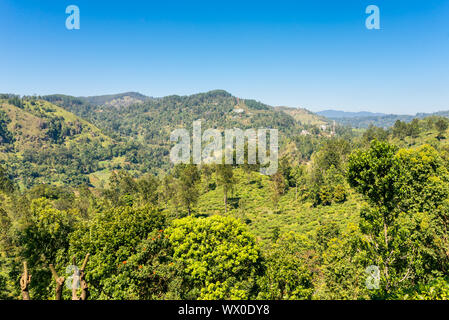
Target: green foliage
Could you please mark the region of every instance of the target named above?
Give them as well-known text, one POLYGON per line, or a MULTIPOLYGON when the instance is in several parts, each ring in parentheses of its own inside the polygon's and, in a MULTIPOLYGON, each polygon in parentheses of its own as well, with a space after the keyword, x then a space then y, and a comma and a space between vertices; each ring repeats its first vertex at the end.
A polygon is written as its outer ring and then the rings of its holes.
POLYGON ((362 139, 364 144, 368 144, 369 145, 371 141, 376 140, 381 141, 385 141, 387 140, 389 135, 387 130, 383 129, 384 128, 375 127, 374 125, 370 125, 367 130, 363 133, 362 139))
POLYGON ((0 164, 0 191, 7 192, 11 192, 14 190, 14 186, 12 181, 11 181, 9 176, 5 169, 0 164))
POLYGON ((19 108, 23 108, 23 104, 22 99, 18 96, 13 96, 8 99, 8 103, 15 106, 19 108))
POLYGON ((368 151, 357 150, 350 156, 348 166, 348 180, 351 186, 361 193, 365 195, 374 206, 385 207, 388 211, 395 207, 394 201, 395 197, 393 183, 396 178, 393 169, 396 165, 395 155, 397 148, 386 143, 374 141, 368 151))
POLYGON ((268 300, 294 300, 311 299, 314 289, 312 278, 312 274, 305 263, 303 255, 304 251, 304 245, 301 240, 294 234, 285 234, 280 238, 270 248, 267 255, 265 264, 266 270, 263 277, 261 277, 259 281, 261 289, 257 298, 268 300))
POLYGON ((424 285, 420 285, 411 292, 403 294, 396 295, 395 299, 408 300, 449 300, 449 283, 447 278, 438 278, 429 284, 424 285))
POLYGON ((333 194, 333 202, 337 203, 341 203, 347 200, 347 191, 344 185, 340 184, 334 187, 333 194))
POLYGON ((346 170, 346 160, 350 150, 350 146, 344 139, 332 139, 323 143, 322 147, 315 155, 309 177, 311 198, 313 199, 314 205, 330 205, 333 203, 339 203, 344 202, 347 198, 344 175, 346 170))
POLYGON ((132 270, 123 268, 131 256, 133 264, 128 268, 133 268, 139 263, 149 263, 159 251, 166 250, 166 243, 156 243, 152 248, 148 247, 150 256, 138 256, 139 249, 143 250, 141 243, 150 237, 154 237, 154 233, 162 229, 165 224, 165 217, 156 210, 149 207, 137 208, 132 208, 128 206, 123 206, 109 209, 102 212, 98 212, 92 219, 81 224, 70 236, 70 256, 75 255, 81 259, 87 253, 91 254, 89 263, 90 267, 86 279, 91 285, 92 299, 135 299, 153 294, 150 289, 143 290, 139 285, 139 281, 144 281, 137 275, 133 274, 133 282, 127 276, 132 270))
POLYGON ((187 210, 189 215, 191 214, 192 208, 198 200, 199 194, 198 186, 197 184, 200 179, 200 173, 196 165, 177 165, 175 168, 175 172, 174 174, 177 179, 177 190, 178 200, 187 210))
POLYGON ((320 242, 323 249, 322 258, 322 268, 324 288, 317 297, 323 299, 342 300, 367 299, 369 296, 365 283, 367 275, 364 271, 364 264, 365 260, 364 253, 360 251, 361 243, 361 237, 358 230, 355 226, 350 226, 349 231, 341 236, 335 233, 335 229, 331 229, 327 227, 320 229, 319 236, 320 242))
MULTIPOLYGON (((449 216, 449 145, 446 140, 447 120, 438 116, 417 120, 402 118, 390 129, 372 127, 357 131, 338 126, 335 132, 302 122, 304 111, 271 107, 255 101, 238 99, 224 91, 219 90, 186 97, 175 96, 153 99, 135 93, 85 98, 58 95, 41 98, 0 95, 0 175, 0 299, 20 298, 19 279, 23 262, 27 260, 33 279, 30 287, 32 299, 53 299, 55 285, 47 265, 54 264, 59 275, 68 277, 65 270, 74 255, 79 262, 87 253, 91 254, 85 273, 92 299, 446 299, 447 293, 449 231, 446 226, 449 216), (222 165, 212 166, 180 165, 170 168, 168 157, 170 131, 181 126, 191 129, 191 122, 202 118, 203 128, 260 127, 280 128, 281 134, 279 171, 271 177, 260 175, 257 165, 222 165), (366 289, 366 266, 378 265, 381 272, 380 290, 366 289)), ((307 114, 307 118, 324 124, 328 121, 307 114)), ((63 297, 70 298, 71 292, 64 288, 63 297)))
POLYGON ((101 161, 109 161, 116 157, 121 156, 122 149, 127 149, 123 144, 113 144, 112 140, 101 133, 99 129, 59 107, 35 98, 24 98, 21 101, 20 107, 0 99, 0 148, 2 159, 8 166, 10 172, 20 188, 24 189, 40 183, 53 183, 61 185, 73 185, 90 184, 88 175, 100 169, 106 164, 101 161))
POLYGON ((445 222, 448 212, 448 171, 436 150, 429 146, 424 146, 417 149, 399 150, 385 143, 374 142, 369 150, 356 152, 350 157, 348 176, 350 184, 367 197, 370 207, 365 207, 361 212, 361 231, 369 237, 366 248, 371 263, 380 267, 382 289, 386 295, 395 290, 406 288, 427 281, 435 274, 443 274, 447 268, 448 259, 443 248, 447 245, 445 239, 449 232, 445 222))
POLYGON ((31 294, 37 299, 46 299, 50 294, 49 285, 51 281, 51 275, 48 269, 48 265, 57 262, 60 256, 64 255, 67 251, 69 247, 69 236, 74 230, 78 217, 77 212, 72 210, 68 211, 57 210, 47 198, 36 199, 31 202, 29 214, 23 217, 21 224, 17 226, 17 243, 20 247, 20 256, 27 261, 30 268, 33 269, 33 282, 31 294))
POLYGON ((409 136, 412 138, 417 138, 419 135, 421 128, 420 129, 420 124, 418 119, 413 119, 410 123, 402 122, 401 120, 397 120, 394 125, 392 129, 392 133, 393 137, 397 137, 401 140, 405 140, 405 137, 409 136))
POLYGON ((80 98, 59 95, 47 96, 43 98, 89 121, 121 146, 121 152, 130 168, 140 173, 158 173, 159 169, 170 170, 169 152, 170 148, 170 132, 181 126, 191 131, 193 121, 201 119, 203 130, 210 128, 239 128, 244 130, 250 128, 279 128, 282 132, 289 133, 296 132, 298 125, 292 117, 267 105, 251 100, 241 100, 238 107, 245 111, 239 115, 233 111, 238 103, 238 99, 222 89, 208 92, 187 96, 171 96, 155 99, 144 97, 135 93, 128 93, 111 96, 80 98))
POLYGON ((216 170, 218 178, 217 181, 220 187, 221 186, 222 186, 224 194, 225 213, 227 212, 228 202, 228 192, 232 192, 235 181, 233 174, 232 165, 221 164, 216 166, 216 170))
POLYGON ((253 289, 255 285, 255 277, 260 271, 260 253, 253 237, 238 220, 228 217, 213 216, 208 218, 195 218, 190 216, 179 220, 174 220, 171 226, 166 231, 174 250, 173 258, 183 280, 180 294, 181 298, 192 299, 198 298, 205 299, 225 299, 248 298, 253 297, 253 289))
POLYGON ((124 171, 112 172, 109 181, 109 188, 103 191, 103 193, 113 206, 134 205, 132 204, 141 205, 149 204, 153 205, 157 205, 159 197, 158 190, 159 182, 153 175, 148 174, 138 179, 134 179, 128 172, 124 171))
POLYGON ((118 265, 118 272, 111 277, 108 285, 114 284, 114 288, 120 287, 119 292, 114 293, 113 299, 153 300, 156 299, 173 299, 178 298, 175 275, 176 267, 172 261, 173 250, 168 239, 164 234, 164 230, 155 230, 148 234, 147 238, 137 245, 136 252, 128 258, 118 265))
POLYGON ((440 139, 444 138, 444 134, 448 128, 449 126, 447 119, 441 118, 435 122, 435 126, 438 132, 438 134, 437 138, 440 139))
POLYGON ((320 251, 324 251, 328 248, 328 244, 330 240, 339 238, 339 236, 341 232, 340 228, 336 222, 332 221, 327 223, 326 223, 317 228, 316 235, 316 240, 317 246, 320 251))
POLYGON ((2 110, 0 110, 0 144, 8 144, 12 142, 13 142, 14 138, 13 133, 8 129, 8 125, 11 121, 7 114, 2 110))

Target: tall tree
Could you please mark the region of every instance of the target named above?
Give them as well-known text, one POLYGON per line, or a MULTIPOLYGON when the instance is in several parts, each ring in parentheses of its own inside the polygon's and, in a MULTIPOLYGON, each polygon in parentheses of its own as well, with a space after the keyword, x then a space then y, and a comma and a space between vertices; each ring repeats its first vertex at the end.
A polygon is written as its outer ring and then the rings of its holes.
POLYGON ((399 289, 403 290, 427 280, 433 275, 446 272, 448 267, 448 257, 447 250, 449 231, 446 223, 449 211, 449 189, 448 185, 449 175, 444 163, 436 150, 429 146, 425 146, 415 149, 396 151, 396 148, 388 144, 374 141, 368 151, 358 150, 349 159, 348 179, 350 184, 366 197, 369 205, 364 207, 361 212, 360 230, 367 236, 366 249, 370 263, 378 266, 381 271, 381 292, 388 295, 399 289))
POLYGON ((449 126, 447 120, 440 118, 435 122, 435 126, 438 132, 437 139, 440 140, 444 138, 444 135, 449 126))
POLYGON ((292 171, 295 188, 295 201, 297 200, 298 196, 298 187, 304 178, 305 168, 303 165, 298 165, 294 167, 292 171))
POLYGON ((217 178, 218 185, 222 185, 224 194, 224 199, 225 213, 227 213, 228 205, 228 196, 229 192, 232 192, 235 183, 235 179, 233 175, 233 172, 232 165, 222 164, 216 166, 217 178))
POLYGON ((178 197, 182 205, 184 205, 190 215, 192 211, 192 207, 197 203, 199 195, 198 184, 200 177, 200 173, 197 166, 193 164, 189 164, 185 165, 181 164, 175 167, 175 177, 177 178, 178 186, 178 197))

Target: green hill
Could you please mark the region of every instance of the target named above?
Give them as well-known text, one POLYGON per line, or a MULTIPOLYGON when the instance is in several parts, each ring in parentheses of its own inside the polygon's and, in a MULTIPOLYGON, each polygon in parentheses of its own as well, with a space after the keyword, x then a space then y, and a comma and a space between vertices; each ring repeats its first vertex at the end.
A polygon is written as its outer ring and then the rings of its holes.
MULTIPOLYGON (((347 202, 334 204, 330 206, 313 206, 310 201, 305 201, 299 198, 295 199, 295 191, 293 187, 280 197, 277 204, 273 203, 272 179, 257 172, 246 172, 241 169, 234 169, 235 184, 229 201, 230 205, 227 214, 235 217, 245 222, 261 242, 265 243, 272 239, 274 231, 278 229, 280 233, 293 232, 307 236, 314 236, 318 227, 334 221, 341 229, 345 229, 348 223, 358 223, 358 214, 361 204, 360 197, 351 194, 347 202)), ((200 197, 196 209, 196 214, 209 216, 214 215, 222 215, 224 210, 223 197, 223 189, 219 187, 211 189, 205 189, 208 185, 213 184, 218 180, 214 174, 209 180, 201 182, 204 192, 200 197)))
POLYGON ((279 107, 276 107, 276 109, 282 111, 291 116, 299 123, 303 125, 319 125, 317 126, 325 125, 330 123, 330 121, 324 117, 314 113, 306 109, 302 108, 279 107))
POLYGON ((112 150, 116 144, 113 139, 103 134, 101 130, 85 120, 62 108, 45 101, 33 98, 23 99, 15 99, 0 99, 0 115, 2 119, 2 141, 0 145, 0 161, 6 164, 11 174, 22 187, 40 183, 71 184, 90 183, 86 175, 95 171, 100 167, 100 162, 114 159, 112 150))
MULTIPOLYGON (((91 103, 84 98, 80 98, 58 95, 42 97, 86 119, 94 124, 110 137, 131 146, 132 150, 125 155, 126 160, 136 172, 144 173, 149 172, 158 173, 171 167, 169 159, 170 141, 170 134, 174 129, 182 127, 191 131, 193 121, 202 120, 202 129, 215 128, 221 130, 232 128, 277 128, 280 132, 279 138, 282 149, 291 138, 300 134, 304 126, 298 122, 290 115, 273 107, 251 99, 240 99, 223 90, 217 90, 188 96, 170 96, 159 98, 152 98, 124 107, 112 106, 110 101, 116 101, 116 96, 110 96, 112 100, 98 99, 92 96, 91 101, 103 101, 101 105, 91 103)), ((128 99, 125 95, 120 99, 128 99)))
POLYGON ((57 95, 43 97, 44 99, 59 105, 67 110, 87 119, 99 127, 116 136, 145 140, 147 143, 161 145, 161 141, 167 141, 169 134, 172 130, 181 126, 191 128, 192 122, 196 120, 203 120, 204 127, 221 129, 234 127, 247 128, 262 127, 277 128, 285 132, 292 132, 298 129, 297 125, 292 117, 269 106, 254 100, 240 99, 223 90, 216 90, 211 92, 197 94, 189 96, 170 96, 159 98, 137 99, 135 94, 129 94, 84 98, 79 98, 57 95), (116 103, 125 100, 137 102, 124 108, 116 103))
POLYGON ((302 153, 301 158, 308 160, 322 133, 317 127, 324 121, 305 110, 300 121, 298 117, 300 113, 290 114, 285 107, 281 110, 251 99, 240 99, 223 90, 214 91, 187 96, 171 96, 159 98, 150 98, 137 93, 129 93, 92 97, 75 97, 64 95, 53 95, 41 97, 27 97, 21 98, 11 95, 1 95, 0 161, 8 166, 8 170, 22 188, 41 183, 66 184, 73 185, 86 184, 96 187, 105 186, 114 170, 126 170, 136 177, 149 173, 159 174, 169 169, 172 165, 169 160, 169 152, 171 148, 170 134, 175 128, 184 127, 191 131, 194 120, 202 120, 202 129, 215 128, 222 130, 229 128, 279 128, 281 149, 290 155, 302 153), (316 128, 309 137, 300 137, 301 131, 312 126, 316 128))
MULTIPOLYGON (((147 100, 127 105, 114 105, 111 101, 129 101, 128 96, 112 97, 97 105, 80 98, 58 95, 41 100, 31 97, 0 96, 0 156, 4 166, 0 167, 0 281, 7 298, 19 297, 17 281, 22 261, 27 261, 36 280, 31 292, 34 298, 48 299, 55 293, 47 265, 52 262, 60 273, 75 256, 90 255, 88 280, 93 299, 178 298, 210 298, 207 290, 217 290, 206 280, 198 284, 186 282, 196 274, 185 266, 196 265, 220 278, 227 257, 243 254, 243 260, 235 259, 226 268, 238 275, 240 266, 258 265, 241 280, 225 284, 231 288, 242 288, 237 298, 377 299, 420 298, 423 294, 433 298, 447 297, 448 236, 449 154, 449 119, 435 116, 408 122, 397 121, 390 129, 372 127, 357 130, 358 135, 339 127, 332 134, 317 126, 304 135, 300 119, 254 100, 239 99, 222 90, 185 97, 174 96, 147 100), (207 127, 278 127, 283 136, 278 171, 272 176, 261 175, 256 165, 178 165, 172 168, 165 156, 171 145, 166 142, 170 129, 189 125, 200 118, 207 127), (391 258, 399 261, 387 267, 399 275, 390 278, 397 286, 379 294, 366 288, 366 268, 391 258), (166 280, 152 293, 155 276, 166 280), (300 281, 307 289, 303 295, 295 296, 300 281), (141 286, 135 280, 150 285, 148 294, 140 291, 141 286), (153 170, 165 171, 160 176, 152 176, 153 170), (84 183, 97 188, 79 188, 84 183), (48 182, 59 186, 36 185, 48 182)), ((227 292, 222 298, 235 298, 227 292)), ((71 291, 65 290, 64 295, 70 297, 71 291)))
POLYGON ((136 92, 129 92, 125 93, 109 95, 98 96, 84 97, 79 97, 82 99, 91 104, 96 105, 101 105, 124 106, 128 105, 141 103, 148 100, 150 98, 136 92))

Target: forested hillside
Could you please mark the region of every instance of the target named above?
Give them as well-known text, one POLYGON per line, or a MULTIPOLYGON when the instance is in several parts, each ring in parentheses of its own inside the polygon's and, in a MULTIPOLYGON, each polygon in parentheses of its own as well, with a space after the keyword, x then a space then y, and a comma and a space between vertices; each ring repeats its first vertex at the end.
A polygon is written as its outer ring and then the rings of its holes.
MULTIPOLYGON (((193 121, 202 120, 203 128, 280 128, 283 133, 280 143, 284 145, 287 141, 284 137, 296 135, 304 126, 285 113, 253 100, 240 100, 223 91, 215 91, 207 93, 182 97, 176 96, 154 99, 135 93, 82 98, 59 95, 40 97, 19 97, 6 95, 0 100, 2 125, 1 138, 2 153, 0 160, 10 168, 8 172, 12 175, 21 188, 27 188, 39 183, 69 184, 74 186, 84 184, 99 187, 105 184, 114 170, 125 169, 135 177, 148 173, 159 174, 170 168, 169 153, 171 147, 170 140, 170 132, 179 127, 191 128, 193 121)), ((322 133, 315 127, 315 138, 322 133)))
POLYGON ((329 125, 330 121, 329 120, 306 109, 300 108, 278 107, 276 109, 284 112, 290 115, 299 123, 307 127, 307 126, 320 125, 329 125))
MULTIPOLYGON (((240 99, 225 91, 217 90, 188 96, 171 96, 160 98, 146 98, 136 93, 86 98, 78 98, 60 95, 46 96, 42 98, 60 106, 73 113, 91 122, 113 139, 126 145, 126 151, 124 155, 125 168, 136 176, 150 172, 154 174, 159 174, 170 167, 169 152, 171 147, 170 140, 170 133, 177 128, 187 128, 191 133, 193 120, 202 120, 203 130, 210 128, 222 130, 229 128, 239 128, 244 130, 250 128, 276 128, 280 130, 280 143, 283 147, 293 140, 300 144, 301 157, 306 158, 310 157, 310 143, 299 143, 298 140, 313 140, 329 133, 330 127, 325 133, 317 126, 324 123, 321 119, 312 123, 300 120, 285 112, 251 99, 240 99), (133 104, 128 104, 118 107, 114 104, 117 99, 140 100, 133 104), (304 128, 310 130, 310 136, 305 138, 299 135, 304 128)), ((106 181, 112 171, 107 168, 91 174, 91 182, 99 186, 98 180, 106 181)), ((312 120, 313 114, 306 112, 312 120)))
MULTIPOLYGON (((132 105, 117 107, 113 106, 113 101, 117 100, 117 96, 103 97, 79 98, 64 96, 47 96, 43 98, 87 119, 112 135, 143 140, 149 144, 159 144, 163 141, 169 140, 169 133, 174 129, 181 126, 191 128, 193 120, 203 120, 205 128, 213 128, 222 129, 236 126, 242 129, 257 127, 276 127, 286 133, 292 133, 296 128, 294 119, 282 112, 277 111, 272 107, 256 101, 236 98, 226 91, 217 90, 209 92, 187 96, 171 96, 160 98, 154 98, 142 99, 132 105)), ((121 98, 135 99, 136 94, 131 95, 123 94, 121 98)))
POLYGON ((99 169, 102 161, 112 160, 122 152, 114 141, 100 130, 87 121, 59 107, 35 98, 23 99, 14 98, 0 99, 1 136, 0 151, 0 160, 7 165, 9 174, 13 177, 15 182, 22 188, 41 183, 51 183, 59 185, 76 185, 89 183, 88 174, 99 169))
POLYGON ((324 129, 319 122, 305 124, 287 113, 253 100, 238 99, 223 90, 184 97, 147 98, 132 94, 94 98, 80 98, 58 95, 41 98, 2 96, 0 119, 0 299, 16 299, 28 295, 33 299, 72 298, 73 291, 60 284, 68 281, 73 270, 66 267, 85 261, 77 294, 92 299, 447 299, 449 295, 449 226, 449 145, 448 118, 435 116, 407 123, 398 121, 389 129, 374 127, 356 131, 342 127, 324 129), (258 165, 170 165, 167 158, 170 131, 202 118, 205 128, 279 127, 281 140, 279 170, 274 176, 260 175, 258 165), (370 265, 378 268, 379 279, 365 272, 370 265))

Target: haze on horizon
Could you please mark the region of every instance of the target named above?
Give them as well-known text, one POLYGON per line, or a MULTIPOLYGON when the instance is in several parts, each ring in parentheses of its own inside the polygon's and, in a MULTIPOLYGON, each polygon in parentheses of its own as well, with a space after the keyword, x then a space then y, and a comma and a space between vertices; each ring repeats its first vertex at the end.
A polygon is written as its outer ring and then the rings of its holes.
POLYGON ((187 95, 221 88, 241 98, 252 98, 274 106, 303 107, 315 112, 329 109, 355 112, 368 111, 376 113, 401 114, 429 113, 449 109, 449 1, 440 0, 422 1, 349 1, 342 3, 328 0, 312 1, 203 1, 132 1, 122 2, 75 0, 69 3, 53 0, 44 2, 3 0, 0 4, 0 35, 2 42, 0 53, 0 92, 33 95, 60 93, 76 96, 92 96, 130 91, 139 92, 148 96, 187 95), (69 31, 65 27, 65 7, 75 3, 81 10, 81 29, 69 31), (381 30, 366 30, 365 25, 365 9, 370 3, 380 7, 381 30))

